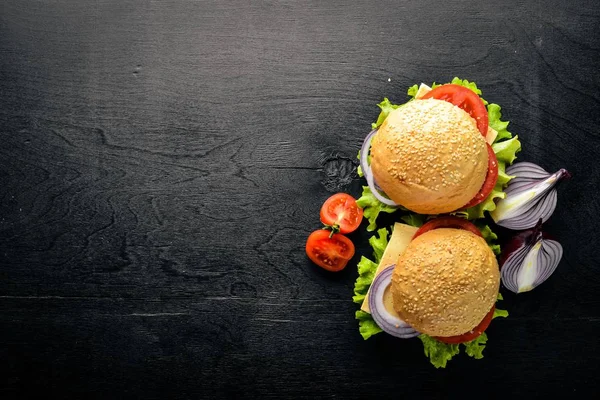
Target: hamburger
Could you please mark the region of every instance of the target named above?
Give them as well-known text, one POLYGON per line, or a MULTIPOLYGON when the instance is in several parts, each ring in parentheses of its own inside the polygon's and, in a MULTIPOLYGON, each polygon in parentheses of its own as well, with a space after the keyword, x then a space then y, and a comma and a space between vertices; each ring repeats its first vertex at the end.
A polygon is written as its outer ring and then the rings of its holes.
POLYGON ((391 278, 391 291, 394 310, 400 318, 419 332, 436 337, 446 337, 459 336, 471 331, 478 326, 494 306, 498 295, 500 280, 500 275, 496 258, 484 239, 467 230, 451 228, 441 228, 428 231, 411 241, 404 252, 399 256, 391 278))
POLYGON ((370 150, 371 160, 371 169, 374 180, 386 195, 396 203, 412 211, 422 214, 437 214, 455 211, 466 205, 475 197, 482 187, 488 171, 488 151, 485 138, 478 129, 476 120, 463 109, 447 101, 430 98, 411 101, 391 112, 373 137, 370 150))
POLYGON ((371 286, 363 304, 362 310, 371 313, 378 326, 389 334, 402 338, 408 338, 423 334, 433 337, 442 342, 451 344, 466 343, 475 339, 485 331, 493 316, 500 285, 500 273, 495 255, 477 227, 467 220, 452 216, 445 216, 430 220, 418 229, 401 223, 396 223, 388 245, 385 250, 371 286))

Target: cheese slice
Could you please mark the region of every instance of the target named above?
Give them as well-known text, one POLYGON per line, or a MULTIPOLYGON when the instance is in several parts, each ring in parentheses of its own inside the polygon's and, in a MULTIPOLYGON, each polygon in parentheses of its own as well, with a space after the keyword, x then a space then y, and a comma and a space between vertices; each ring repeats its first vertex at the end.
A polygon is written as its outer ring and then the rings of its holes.
POLYGON ((415 99, 419 99, 433 89, 427 85, 423 83, 421 83, 417 92, 415 96, 415 99))
MULTIPOLYGON (((375 277, 388 266, 396 263, 398 258, 404 251, 412 239, 418 228, 401 223, 395 223, 392 234, 390 238, 387 246, 383 254, 374 277, 375 277)), ((391 295, 387 289, 384 295, 384 303, 388 311, 392 311, 389 306, 391 305, 391 295)), ((361 311, 370 312, 368 302, 370 290, 369 290, 366 295, 361 307, 361 311)))
POLYGON ((488 127, 487 134, 485 138, 486 142, 491 145, 492 145, 498 134, 498 132, 489 126, 488 127))

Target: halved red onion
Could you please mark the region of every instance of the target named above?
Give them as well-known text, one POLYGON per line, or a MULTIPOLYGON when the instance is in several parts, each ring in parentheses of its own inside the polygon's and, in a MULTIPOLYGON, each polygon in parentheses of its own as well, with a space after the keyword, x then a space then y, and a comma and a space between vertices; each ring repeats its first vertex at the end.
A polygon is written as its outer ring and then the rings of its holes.
POLYGON ((373 176, 371 168, 368 162, 368 154, 369 156, 371 142, 373 137, 377 131, 377 129, 373 129, 367 136, 364 141, 360 151, 360 163, 361 169, 369 187, 374 196, 381 202, 386 205, 395 207, 399 205, 389 198, 381 189, 376 183, 373 176))
POLYGON ((395 265, 395 264, 385 268, 382 272, 377 275, 372 284, 369 291, 369 307, 373 318, 377 325, 385 332, 393 336, 406 339, 418 336, 420 334, 416 330, 397 316, 389 312, 386 308, 384 302, 384 295, 386 290, 391 284, 391 278, 395 265))
POLYGON ((534 163, 521 162, 506 168, 506 174, 514 176, 505 191, 506 197, 498 202, 495 210, 491 212, 491 216, 497 224, 506 228, 516 230, 521 230, 533 227, 541 217, 544 223, 549 219, 556 207, 557 199, 556 185, 563 179, 571 176, 565 169, 561 169, 552 175, 534 163))
POLYGON ((514 237, 512 241, 505 247, 505 253, 502 258, 501 269, 501 277, 503 285, 512 292, 519 293, 530 291, 548 279, 556 269, 562 257, 563 251, 562 246, 557 241, 550 239, 547 235, 542 232, 541 227, 542 223, 540 218, 535 228, 525 231, 514 237))

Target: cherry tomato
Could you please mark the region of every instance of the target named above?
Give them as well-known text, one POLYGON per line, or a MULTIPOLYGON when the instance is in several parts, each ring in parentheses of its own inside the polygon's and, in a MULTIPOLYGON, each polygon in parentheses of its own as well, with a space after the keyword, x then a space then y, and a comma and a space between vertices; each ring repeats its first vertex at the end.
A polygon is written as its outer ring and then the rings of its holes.
POLYGON ((489 195, 491 193, 497 182, 498 176, 498 162, 495 154, 491 146, 486 143, 488 151, 488 169, 485 181, 480 190, 463 208, 467 208, 472 207, 479 204, 485 200, 489 195))
POLYGON ((430 99, 430 98, 447 101, 457 106, 465 111, 476 121, 478 129, 484 137, 487 135, 488 125, 488 115, 486 107, 480 97, 473 91, 465 87, 454 84, 444 84, 433 89, 422 97, 422 99, 430 99))
POLYGON ((320 219, 322 223, 331 227, 334 232, 338 232, 345 234, 355 231, 361 223, 363 216, 363 210, 357 204, 355 199, 351 196, 345 193, 337 193, 328 198, 323 205, 320 212, 320 219))
POLYGON ((342 234, 334 233, 328 230, 322 229, 311 233, 307 240, 306 247, 306 254, 315 264, 329 271, 338 271, 342 270, 353 256, 355 252, 355 247, 351 240, 342 234))
POLYGON ((454 336, 448 337, 436 337, 434 338, 444 343, 451 344, 456 344, 468 342, 475 339, 483 333, 488 327, 490 323, 493 318, 495 308, 495 304, 488 313, 478 325, 470 331, 461 335, 454 336))
POLYGON ((431 220, 427 222, 419 228, 415 234, 414 233, 413 239, 428 231, 440 228, 450 228, 461 229, 469 231, 481 237, 482 237, 481 233, 474 224, 465 219, 459 217, 453 216, 443 216, 431 220))

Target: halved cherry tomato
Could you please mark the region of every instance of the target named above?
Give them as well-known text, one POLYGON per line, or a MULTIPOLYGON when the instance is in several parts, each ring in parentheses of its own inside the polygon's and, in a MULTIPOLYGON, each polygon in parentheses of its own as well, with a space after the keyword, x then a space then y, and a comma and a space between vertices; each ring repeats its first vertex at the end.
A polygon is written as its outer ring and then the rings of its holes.
POLYGON ((430 98, 447 101, 457 106, 467 112, 476 121, 478 129, 484 137, 487 135, 488 125, 488 115, 487 110, 482 100, 475 92, 465 87, 454 84, 444 84, 433 89, 422 97, 422 99, 430 99, 430 98))
POLYGON ((415 234, 414 233, 413 239, 428 231, 440 228, 450 228, 461 229, 469 231, 481 237, 482 237, 481 233, 474 224, 463 218, 458 217, 454 216, 443 216, 431 220, 427 222, 419 228, 415 234))
POLYGON ((353 256, 355 252, 355 247, 351 240, 341 234, 332 234, 329 230, 321 229, 313 232, 308 237, 306 245, 306 254, 315 264, 327 270, 336 272, 342 270, 353 256))
POLYGON ((463 208, 467 208, 472 207, 479 204, 485 200, 489 195, 495 186, 497 182, 498 176, 498 162, 495 154, 491 146, 486 143, 488 151, 488 169, 487 173, 486 178, 480 190, 463 208))
POLYGON ((488 327, 490 323, 493 318, 495 308, 495 304, 488 313, 478 325, 470 331, 461 335, 454 336, 448 337, 436 337, 434 338, 444 343, 452 344, 456 344, 468 342, 476 338, 482 334, 488 327))
POLYGON ((355 199, 347 193, 337 193, 328 198, 323 205, 320 212, 320 218, 322 223, 329 226, 334 232, 349 233, 357 229, 361 222, 363 217, 363 210, 357 204, 355 199))

